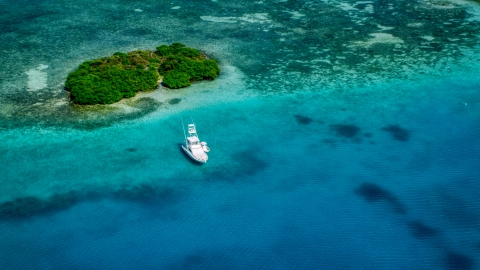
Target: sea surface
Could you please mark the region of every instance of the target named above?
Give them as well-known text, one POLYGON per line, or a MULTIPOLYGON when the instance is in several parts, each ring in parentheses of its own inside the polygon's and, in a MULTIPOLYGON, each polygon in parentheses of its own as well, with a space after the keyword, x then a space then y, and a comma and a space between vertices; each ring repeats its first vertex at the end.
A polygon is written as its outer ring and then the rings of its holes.
POLYGON ((132 1, 0 0, 0 241, 0 269, 443 269, 480 270, 480 2, 464 0, 304 0, 208 0, 132 1), (139 49, 155 50, 156 46, 178 42, 197 48, 220 62, 221 77, 178 90, 163 88, 112 105, 83 107, 71 105, 63 84, 66 78, 82 61, 139 49), (201 139, 210 145, 209 162, 201 166, 191 161, 179 148, 183 140, 182 122, 194 121, 201 139))

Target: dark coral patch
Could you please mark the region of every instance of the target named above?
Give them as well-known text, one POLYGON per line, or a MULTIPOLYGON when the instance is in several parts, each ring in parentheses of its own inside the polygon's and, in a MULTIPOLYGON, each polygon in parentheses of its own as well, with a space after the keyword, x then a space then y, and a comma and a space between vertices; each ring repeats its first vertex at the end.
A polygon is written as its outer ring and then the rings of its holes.
POLYGON ((366 201, 371 202, 385 202, 392 206, 396 213, 405 214, 406 212, 405 206, 401 203, 399 199, 390 192, 373 183, 364 183, 355 190, 355 194, 362 196, 366 201))
POLYGON ((249 176, 254 175, 263 170, 269 166, 268 162, 262 159, 252 151, 245 151, 233 154, 233 158, 238 161, 238 166, 233 167, 234 171, 235 171, 234 176, 238 176, 249 175, 249 176))
POLYGON ((19 198, 15 200, 6 202, 0 205, 0 219, 19 219, 24 218, 29 216, 33 213, 39 213, 48 212, 49 207, 46 201, 34 197, 28 196, 30 197, 19 198))
POLYGON ((304 125, 308 125, 312 123, 313 121, 313 119, 309 117, 301 115, 295 115, 296 121, 297 119, 298 124, 304 125))
POLYGON ((360 129, 359 127, 354 125, 341 124, 337 124, 335 125, 330 125, 331 130, 335 131, 338 137, 339 136, 349 138, 353 138, 359 133, 360 129))
POLYGON ((459 253, 453 252, 449 252, 446 256, 445 262, 446 264, 446 269, 453 270, 467 270, 474 269, 474 259, 465 255, 459 253))
POLYGON ((390 125, 383 128, 381 129, 391 134, 394 139, 400 141, 405 142, 409 140, 410 136, 410 135, 409 131, 403 128, 398 125, 390 125))
POLYGON ((434 237, 438 235, 439 233, 437 230, 427 226, 423 223, 419 221, 412 221, 407 224, 410 229, 414 237, 418 239, 422 239, 434 237))
POLYGON ((239 161, 242 164, 246 164, 247 166, 243 167, 242 174, 250 175, 254 175, 258 172, 262 170, 263 170, 269 166, 268 162, 267 162, 256 155, 253 152, 249 151, 243 151, 245 152, 241 152, 234 155, 235 159, 239 161))
POLYGON ((138 150, 135 148, 126 148, 125 150, 128 152, 135 152, 138 150))
POLYGON ((0 204, 0 220, 24 219, 32 216, 51 213, 59 211, 66 210, 80 201, 85 198, 92 198, 96 194, 85 194, 78 192, 68 192, 70 193, 56 194, 47 199, 38 198, 31 196, 20 198, 10 201, 5 202, 0 204))
POLYGON ((367 201, 372 202, 378 201, 381 200, 391 200, 391 199, 393 195, 388 191, 382 188, 375 184, 371 183, 365 183, 360 186, 360 187, 356 189, 355 193, 359 195, 362 195, 367 201))
POLYGON ((180 103, 181 101, 182 100, 178 98, 174 98, 170 100, 167 102, 171 105, 174 105, 180 103))
POLYGON ((171 188, 159 187, 154 187, 146 185, 140 185, 138 186, 132 186, 124 187, 114 190, 92 191, 71 191, 71 192, 55 194, 47 198, 39 198, 31 196, 20 198, 10 201, 0 203, 0 220, 23 220, 35 216, 54 213, 66 210, 81 202, 88 201, 93 201, 105 198, 110 199, 131 201, 137 203, 146 203, 154 201, 161 201, 162 204, 176 202, 180 194, 171 188))

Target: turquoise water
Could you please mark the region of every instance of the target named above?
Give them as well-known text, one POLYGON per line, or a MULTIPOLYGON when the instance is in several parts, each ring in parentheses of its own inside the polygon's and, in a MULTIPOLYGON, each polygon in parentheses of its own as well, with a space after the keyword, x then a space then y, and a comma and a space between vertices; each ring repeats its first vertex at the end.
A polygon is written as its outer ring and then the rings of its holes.
POLYGON ((94 1, 71 2, 50 0, 31 3, 24 1, 0 1, 2 9, 0 35, 1 62, 0 77, 0 151, 2 160, 0 194, 0 269, 480 269, 480 217, 479 213, 480 115, 478 38, 480 5, 470 1, 263 1, 239 3, 234 1, 151 1, 98 3, 94 1), (177 41, 202 50, 219 60, 223 72, 218 79, 179 90, 160 89, 111 106, 82 108, 70 105, 62 85, 66 77, 80 62, 120 51, 150 48, 177 41), (190 161, 178 147, 183 139, 181 120, 194 118, 200 136, 211 148, 208 163, 200 166, 190 161))

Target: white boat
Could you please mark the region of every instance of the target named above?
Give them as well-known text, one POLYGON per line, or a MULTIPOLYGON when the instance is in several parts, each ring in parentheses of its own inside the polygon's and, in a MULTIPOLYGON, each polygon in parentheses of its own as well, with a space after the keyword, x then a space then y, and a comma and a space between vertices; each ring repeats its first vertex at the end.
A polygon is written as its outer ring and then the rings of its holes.
MULTIPOLYGON (((188 124, 188 136, 185 135, 185 144, 181 147, 189 157, 196 161, 200 163, 206 163, 208 159, 208 155, 205 153, 211 151, 208 147, 206 142, 200 142, 196 130, 195 124, 188 124)), ((185 134, 185 129, 184 132, 185 134)))

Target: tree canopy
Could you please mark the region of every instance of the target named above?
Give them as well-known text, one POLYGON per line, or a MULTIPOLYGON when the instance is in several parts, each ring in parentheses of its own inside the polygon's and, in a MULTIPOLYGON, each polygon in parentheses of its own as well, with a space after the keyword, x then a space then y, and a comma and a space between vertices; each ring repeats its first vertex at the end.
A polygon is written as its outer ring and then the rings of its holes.
POLYGON ((163 83, 170 88, 179 88, 189 86, 191 82, 203 80, 212 80, 219 76, 220 70, 218 64, 215 60, 208 59, 196 49, 185 47, 185 45, 178 43, 174 43, 170 46, 164 45, 157 47, 156 54, 162 57, 162 62, 158 69, 160 75, 164 76, 163 83))
POLYGON ((127 53, 117 52, 111 56, 84 62, 74 71, 69 74, 64 87, 71 92, 70 96, 73 102, 80 105, 99 104, 110 104, 118 101, 123 98, 129 98, 135 96, 136 92, 156 89, 160 76, 163 76, 163 84, 170 88, 179 88, 188 86, 192 81, 207 80, 213 80, 219 75, 220 70, 216 61, 207 58, 196 49, 189 48, 180 43, 174 43, 170 46, 164 45, 157 47, 157 51, 135 51, 127 53))

